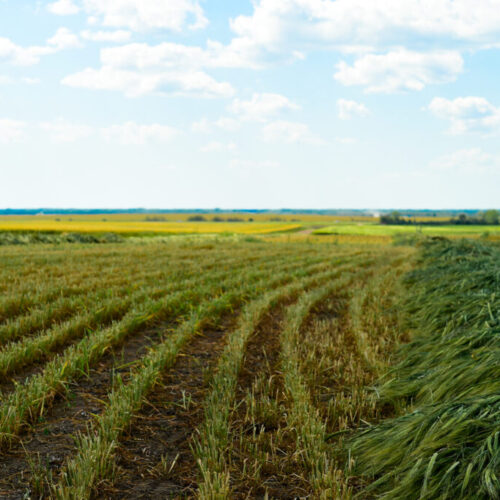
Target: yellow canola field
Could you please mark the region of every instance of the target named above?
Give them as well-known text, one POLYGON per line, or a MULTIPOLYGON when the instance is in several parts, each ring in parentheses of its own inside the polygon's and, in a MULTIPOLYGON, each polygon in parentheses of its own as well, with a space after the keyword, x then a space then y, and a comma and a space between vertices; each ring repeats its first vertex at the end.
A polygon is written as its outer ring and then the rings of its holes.
POLYGON ((301 225, 286 223, 234 222, 164 222, 128 221, 64 220, 57 221, 53 220, 31 218, 22 220, 17 219, 0 219, 0 231, 35 231, 58 232, 101 233, 138 234, 144 233, 159 234, 214 234, 221 233, 258 234, 265 234, 299 229, 301 225))
POLYGON ((328 215, 318 214, 274 213, 270 212, 263 213, 223 212, 204 213, 200 212, 184 212, 152 213, 122 213, 100 214, 72 214, 42 213, 35 215, 10 215, 0 216, 0 224, 5 220, 27 221, 40 220, 83 221, 133 222, 196 222, 188 219, 194 216, 202 216, 210 223, 214 217, 225 219, 230 218, 239 218, 243 222, 252 222, 267 223, 271 222, 290 223, 311 223, 326 224, 350 222, 373 222, 378 220, 373 217, 361 216, 328 215))

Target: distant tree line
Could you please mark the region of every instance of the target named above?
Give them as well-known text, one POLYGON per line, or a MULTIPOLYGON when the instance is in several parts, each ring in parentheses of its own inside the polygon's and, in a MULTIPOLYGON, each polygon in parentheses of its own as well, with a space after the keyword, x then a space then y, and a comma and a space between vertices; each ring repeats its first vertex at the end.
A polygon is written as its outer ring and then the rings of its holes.
POLYGON ((500 211, 492 209, 472 215, 460 214, 456 217, 452 217, 447 220, 431 220, 421 221, 408 217, 401 216, 400 212, 394 211, 388 214, 385 214, 380 217, 380 223, 387 225, 449 225, 498 225, 500 222, 500 211))

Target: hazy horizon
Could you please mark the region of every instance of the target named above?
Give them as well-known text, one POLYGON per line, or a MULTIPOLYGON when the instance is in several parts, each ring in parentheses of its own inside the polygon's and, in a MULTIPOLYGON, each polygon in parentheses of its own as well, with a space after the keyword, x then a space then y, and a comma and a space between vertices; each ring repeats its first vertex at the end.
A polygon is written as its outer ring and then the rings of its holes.
POLYGON ((355 207, 339 208, 334 207, 318 208, 288 207, 268 208, 200 207, 178 208, 180 207, 168 208, 154 207, 150 208, 144 207, 113 207, 109 208, 97 207, 22 207, 16 208, 6 207, 0 209, 0 214, 7 212, 33 212, 37 211, 49 214, 58 214, 58 210, 68 213, 75 212, 111 213, 116 212, 122 213, 161 212, 169 213, 184 212, 273 212, 287 212, 291 213, 312 212, 376 212, 381 211, 385 212, 390 211, 415 212, 477 212, 489 209, 500 210, 495 207, 480 208, 474 207, 444 208, 423 207, 419 208, 395 207, 383 207, 379 208, 365 207, 355 207))

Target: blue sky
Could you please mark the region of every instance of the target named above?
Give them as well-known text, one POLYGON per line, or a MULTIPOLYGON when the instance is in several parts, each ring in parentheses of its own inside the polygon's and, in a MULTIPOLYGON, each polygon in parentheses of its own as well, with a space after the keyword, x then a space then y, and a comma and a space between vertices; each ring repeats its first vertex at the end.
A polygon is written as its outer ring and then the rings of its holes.
POLYGON ((282 208, 499 208, 500 178, 500 0, 234 0, 230 2, 185 0, 0 0, 0 207, 282 208))

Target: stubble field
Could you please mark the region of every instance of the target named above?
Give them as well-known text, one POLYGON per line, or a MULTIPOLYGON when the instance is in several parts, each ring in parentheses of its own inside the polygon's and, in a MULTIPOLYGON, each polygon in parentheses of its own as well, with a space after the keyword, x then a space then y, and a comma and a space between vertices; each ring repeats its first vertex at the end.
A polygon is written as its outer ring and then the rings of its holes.
POLYGON ((385 245, 254 239, 181 239, 101 244, 37 244, 0 247, 0 498, 214 498, 374 498, 469 498, 472 490, 481 498, 498 498, 498 412, 498 249, 491 244, 433 241, 421 247, 385 245))

